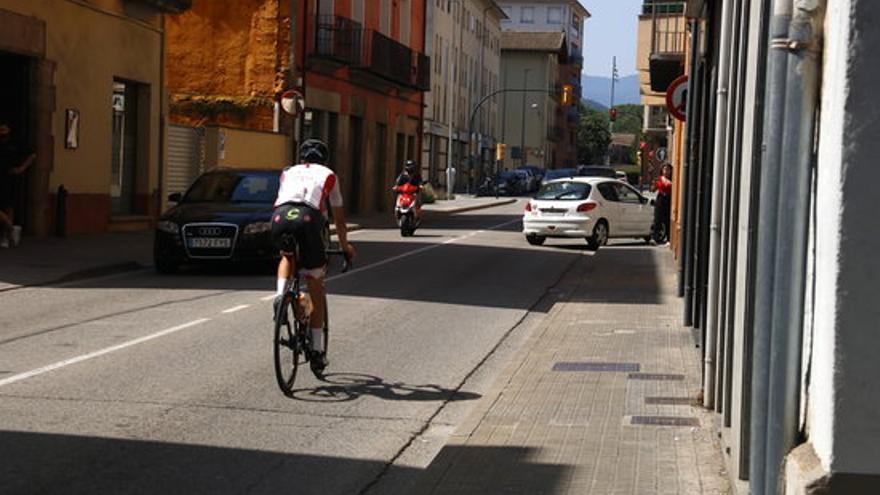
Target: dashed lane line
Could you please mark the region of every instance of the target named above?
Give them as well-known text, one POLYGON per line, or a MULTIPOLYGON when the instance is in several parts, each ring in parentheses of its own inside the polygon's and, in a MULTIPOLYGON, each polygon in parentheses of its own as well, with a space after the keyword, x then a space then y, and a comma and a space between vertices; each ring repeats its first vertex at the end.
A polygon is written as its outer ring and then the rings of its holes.
POLYGON ((52 364, 26 372, 14 375, 4 379, 0 380, 0 387, 40 375, 65 367, 98 357, 168 335, 200 324, 209 321, 211 318, 203 318, 192 321, 119 344, 52 364))
POLYGON ((222 311, 223 314, 233 313, 247 308, 251 306, 248 304, 242 304, 244 305, 239 305, 222 311))

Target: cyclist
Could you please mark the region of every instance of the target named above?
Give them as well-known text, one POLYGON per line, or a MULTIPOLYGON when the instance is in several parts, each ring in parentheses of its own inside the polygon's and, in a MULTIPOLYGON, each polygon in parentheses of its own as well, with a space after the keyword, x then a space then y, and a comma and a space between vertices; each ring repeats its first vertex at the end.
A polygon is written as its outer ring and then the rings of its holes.
POLYGON ((314 305, 309 320, 311 329, 312 343, 310 362, 313 371, 320 372, 328 365, 323 338, 323 331, 326 299, 323 284, 327 262, 326 248, 323 237, 325 222, 326 205, 329 200, 340 246, 349 260, 355 257, 355 249, 348 242, 342 196, 336 174, 328 166, 329 154, 326 145, 318 139, 310 139, 303 142, 299 150, 299 164, 285 168, 281 175, 279 189, 272 218, 272 237, 281 254, 277 275, 277 294, 274 302, 275 312, 297 269, 304 277, 314 305), (297 259, 302 266, 296 266, 297 259))

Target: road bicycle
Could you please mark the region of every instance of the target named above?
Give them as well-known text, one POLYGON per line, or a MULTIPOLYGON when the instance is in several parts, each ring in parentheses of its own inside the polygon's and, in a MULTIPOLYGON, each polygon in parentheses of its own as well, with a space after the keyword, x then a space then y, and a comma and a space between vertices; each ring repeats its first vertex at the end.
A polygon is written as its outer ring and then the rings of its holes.
MULTIPOLYGON (((277 383, 284 394, 289 397, 293 397, 293 388, 299 367, 310 362, 313 357, 309 321, 311 309, 309 301, 301 291, 300 276, 298 270, 276 310, 274 321, 274 360, 277 383)), ((325 299, 324 310, 324 351, 327 352, 329 347, 329 322, 327 305, 325 299)), ((352 264, 343 250, 327 250, 327 255, 342 255, 344 260, 341 272, 347 272, 352 264)), ((311 367, 317 378, 321 379, 323 370, 311 367)))

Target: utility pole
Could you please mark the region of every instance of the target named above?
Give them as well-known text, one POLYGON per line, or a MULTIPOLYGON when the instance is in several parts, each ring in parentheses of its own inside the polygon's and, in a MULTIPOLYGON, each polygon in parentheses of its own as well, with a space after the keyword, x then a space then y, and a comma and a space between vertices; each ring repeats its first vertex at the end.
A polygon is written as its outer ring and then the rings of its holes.
POLYGON ((525 147, 526 106, 526 93, 528 90, 528 75, 531 69, 524 69, 523 84, 525 91, 522 96, 521 123, 520 152, 521 166, 527 166, 527 161, 525 147))
MULTIPOLYGON (((611 86, 609 110, 609 137, 614 133, 614 123, 616 116, 616 112, 614 109, 615 85, 618 78, 618 73, 616 63, 616 56, 614 56, 613 61, 611 79, 611 86)), ((606 165, 610 165, 611 158, 610 145, 606 153, 606 165)))

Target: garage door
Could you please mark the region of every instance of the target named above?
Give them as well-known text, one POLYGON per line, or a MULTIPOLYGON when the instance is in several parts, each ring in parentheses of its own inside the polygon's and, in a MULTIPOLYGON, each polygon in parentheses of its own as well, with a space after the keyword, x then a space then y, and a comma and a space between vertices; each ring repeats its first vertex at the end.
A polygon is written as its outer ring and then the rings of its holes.
POLYGON ((183 193, 203 169, 203 152, 204 134, 202 128, 191 127, 178 125, 170 125, 168 131, 168 157, 165 176, 165 198, 167 202, 167 195, 176 192, 183 193))

